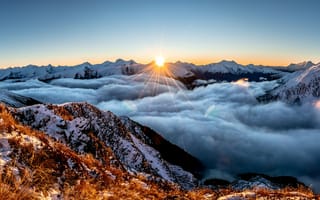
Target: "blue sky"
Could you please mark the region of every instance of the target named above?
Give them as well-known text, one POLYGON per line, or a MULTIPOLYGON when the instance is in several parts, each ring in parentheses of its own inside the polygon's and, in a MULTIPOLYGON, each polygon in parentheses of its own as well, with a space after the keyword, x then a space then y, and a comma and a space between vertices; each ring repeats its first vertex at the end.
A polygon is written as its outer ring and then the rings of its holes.
POLYGON ((245 64, 251 63, 260 64, 281 65, 308 60, 320 62, 320 1, 314 0, 193 0, 59 0, 0 0, 0 67, 18 66, 30 64, 46 65, 50 63, 55 65, 72 64, 78 64, 86 61, 97 63, 118 58, 131 59, 144 63, 150 62, 156 56, 161 54, 169 61, 173 62, 179 60, 202 64, 219 61, 223 59, 232 60, 245 64))

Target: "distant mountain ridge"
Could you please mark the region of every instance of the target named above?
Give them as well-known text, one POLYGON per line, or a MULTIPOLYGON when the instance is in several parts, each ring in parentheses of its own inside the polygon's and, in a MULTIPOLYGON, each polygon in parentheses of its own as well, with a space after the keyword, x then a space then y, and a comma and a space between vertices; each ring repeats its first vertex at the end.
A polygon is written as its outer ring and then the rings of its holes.
MULTIPOLYGON (((319 76, 318 70, 320 63, 316 65, 310 61, 295 64, 291 64, 287 67, 272 67, 257 65, 243 65, 239 64, 234 61, 225 61, 206 65, 195 65, 191 63, 178 62, 174 63, 167 63, 163 73, 159 73, 160 76, 166 76, 172 79, 178 80, 182 83, 189 89, 219 82, 233 82, 242 79, 258 82, 263 81, 278 80, 280 86, 272 91, 268 91, 266 95, 258 97, 258 101, 282 100, 288 102, 298 102, 310 99, 319 98, 318 80, 319 76)), ((93 65, 87 62, 76 66, 62 66, 54 67, 50 65, 41 67, 31 65, 24 67, 0 69, 0 81, 10 80, 11 81, 23 81, 31 79, 37 79, 41 81, 48 82, 52 80, 62 78, 85 79, 95 79, 108 76, 117 75, 122 75, 127 76, 141 74, 150 74, 157 73, 155 63, 143 64, 139 64, 132 60, 127 61, 119 59, 114 62, 107 61, 101 64, 97 64, 93 65)), ((5 102, 4 96, 4 92, 2 97, 5 102)), ((7 94, 6 101, 9 99, 7 94)))
MULTIPOLYGON (((93 65, 87 62, 73 66, 59 66, 55 67, 51 65, 45 66, 40 66, 30 65, 23 67, 19 67, 3 69, 0 69, 0 80, 6 80, 11 79, 15 80, 36 79, 43 81, 49 81, 54 79, 63 78, 86 79, 91 79, 114 75, 130 75, 142 73, 154 73, 154 63, 144 64, 139 64, 132 60, 127 61, 119 59, 114 62, 107 61, 101 64, 97 64, 93 65)), ((190 63, 177 62, 175 63, 167 63, 166 66, 167 73, 162 74, 179 80, 188 86, 192 85, 192 82, 197 79, 209 80, 214 79, 217 81, 235 81, 241 78, 248 78, 254 81, 259 81, 263 80, 276 79, 286 73, 272 67, 257 65, 241 65, 233 61, 220 61, 222 62, 205 65, 197 65, 190 63)))
POLYGON ((137 64, 133 61, 125 61, 120 59, 113 63, 107 61, 101 64, 93 65, 87 62, 83 63, 79 65, 71 66, 57 66, 55 67, 51 65, 45 66, 27 65, 29 66, 3 69, 0 69, 0 80, 15 79, 38 79, 42 81, 46 81, 54 79, 63 78, 87 79, 98 78, 104 76, 112 75, 117 74, 131 74, 127 69, 128 65, 134 68, 141 66, 141 64, 137 64))
POLYGON ((315 65, 317 65, 311 61, 303 61, 305 62, 297 63, 293 63, 285 67, 277 67, 277 69, 282 70, 288 71, 291 72, 302 70, 308 69, 309 68, 315 65))

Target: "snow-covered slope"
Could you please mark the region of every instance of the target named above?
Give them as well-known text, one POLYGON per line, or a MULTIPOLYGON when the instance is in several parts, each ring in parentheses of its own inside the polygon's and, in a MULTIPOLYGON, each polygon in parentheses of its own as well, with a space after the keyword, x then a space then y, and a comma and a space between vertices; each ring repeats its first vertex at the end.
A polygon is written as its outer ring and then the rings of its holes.
POLYGON ((168 63, 168 64, 167 68, 169 69, 171 74, 175 77, 180 78, 186 78, 191 77, 197 75, 193 72, 195 72, 199 66, 195 65, 191 63, 187 63, 178 61, 179 62, 173 63, 168 63))
POLYGON ((19 121, 34 128, 42 131, 46 133, 51 137, 67 145, 77 152, 82 154, 87 153, 97 155, 96 159, 103 159, 103 156, 97 156, 102 154, 95 144, 99 143, 103 146, 110 148, 116 157, 113 162, 117 163, 126 169, 133 172, 142 172, 178 184, 184 188, 190 188, 197 185, 197 179, 193 174, 198 175, 202 169, 201 163, 193 157, 174 145, 166 141, 160 136, 154 132, 150 133, 149 129, 148 135, 142 131, 147 129, 125 117, 121 119, 110 112, 104 112, 86 103, 71 103, 58 106, 48 105, 38 105, 16 109, 13 113, 19 121), (168 149, 159 148, 164 142, 168 149), (169 152, 172 148, 176 151, 169 152), (172 153, 171 157, 167 156, 172 153))
POLYGON ((40 102, 34 99, 17 94, 13 92, 9 92, 8 90, 0 89, 0 103, 3 103, 10 106, 15 107, 20 107, 37 104, 40 103, 40 102))
POLYGON ((320 96, 320 63, 304 70, 295 72, 291 74, 286 75, 281 79, 282 85, 271 92, 271 96, 272 95, 284 101, 293 103, 294 102, 299 103, 308 102, 312 102, 315 100, 319 100, 320 96))

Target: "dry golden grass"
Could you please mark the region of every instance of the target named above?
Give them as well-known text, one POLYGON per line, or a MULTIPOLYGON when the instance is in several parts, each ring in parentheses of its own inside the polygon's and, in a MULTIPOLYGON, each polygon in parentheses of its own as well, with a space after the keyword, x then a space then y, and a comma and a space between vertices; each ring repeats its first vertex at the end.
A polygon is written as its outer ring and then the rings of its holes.
POLYGON ((38 196, 34 189, 29 185, 27 180, 24 177, 16 178, 12 171, 8 170, 4 171, 6 172, 3 171, 0 177, 0 199, 7 200, 25 200, 38 199, 38 196))
POLYGON ((58 106, 48 105, 48 108, 52 110, 53 110, 54 113, 59 116, 63 119, 67 121, 72 121, 74 118, 71 113, 62 106, 58 106))

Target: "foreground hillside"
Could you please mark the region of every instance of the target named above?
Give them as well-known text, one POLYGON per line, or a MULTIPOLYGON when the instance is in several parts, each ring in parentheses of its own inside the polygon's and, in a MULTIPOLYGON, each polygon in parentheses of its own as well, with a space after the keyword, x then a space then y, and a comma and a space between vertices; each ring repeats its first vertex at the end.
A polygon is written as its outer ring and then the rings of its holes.
POLYGON ((0 186, 0 199, 155 199, 289 199, 316 199, 312 192, 302 185, 278 187, 262 178, 254 178, 247 181, 239 181, 232 186, 203 188, 199 181, 201 174, 202 166, 199 161, 178 147, 168 142, 152 130, 126 118, 120 118, 109 112, 103 112, 86 103, 72 103, 58 106, 54 105, 37 105, 16 109, 0 105, 0 169, 1 173, 0 186))
MULTIPOLYGON (((127 169, 117 158, 114 151, 107 146, 92 133, 88 133, 87 137, 90 137, 90 150, 85 148, 71 149, 79 146, 69 141, 70 145, 57 140, 51 136, 42 132, 34 130, 17 122, 6 107, 1 105, 0 110, 0 128, 1 136, 0 141, 1 155, 0 163, 2 176, 0 182, 1 186, 0 193, 0 199, 33 199, 46 197, 58 199, 117 199, 120 197, 124 199, 138 199, 142 198, 153 199, 161 199, 170 196, 186 196, 192 199, 195 192, 186 193, 182 191, 178 185, 158 177, 137 172, 127 169)), ((60 112, 61 116, 67 120, 71 120, 72 115, 67 115, 61 108, 60 112)), ((148 162, 142 161, 145 166, 145 171, 151 170, 148 162)), ((133 155, 126 158, 139 158, 139 155, 133 155)), ((83 134, 82 139, 86 138, 83 134)))

